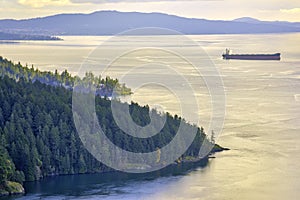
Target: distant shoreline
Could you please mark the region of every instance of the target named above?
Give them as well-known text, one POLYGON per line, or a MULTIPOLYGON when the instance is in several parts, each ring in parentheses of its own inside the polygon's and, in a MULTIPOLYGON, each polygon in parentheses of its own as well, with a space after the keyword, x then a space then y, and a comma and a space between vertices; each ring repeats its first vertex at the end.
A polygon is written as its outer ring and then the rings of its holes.
MULTIPOLYGON (((24 40, 41 41, 61 41, 64 40, 58 37, 45 35, 22 34, 16 33, 15 33, 0 32, 0 43, 11 43, 10 41, 24 40)), ((16 43, 15 41, 14 43, 16 43)))

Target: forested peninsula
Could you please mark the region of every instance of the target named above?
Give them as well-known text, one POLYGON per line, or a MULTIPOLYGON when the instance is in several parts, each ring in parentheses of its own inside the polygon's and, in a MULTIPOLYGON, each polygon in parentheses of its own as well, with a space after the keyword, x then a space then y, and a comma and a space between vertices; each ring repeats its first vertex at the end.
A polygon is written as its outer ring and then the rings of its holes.
MULTIPOLYGON (((0 57, 0 194, 5 195, 25 192, 21 184, 25 181, 35 181, 48 176, 73 174, 106 172, 112 170, 95 159, 84 147, 76 131, 72 113, 72 88, 76 81, 92 81, 99 89, 99 94, 95 100, 97 117, 103 128, 106 135, 115 144, 124 149, 130 146, 130 151, 137 152, 147 152, 165 145, 169 143, 175 135, 181 122, 188 123, 180 117, 165 113, 167 118, 165 126, 158 135, 147 139, 139 139, 131 137, 118 128, 111 111, 111 100, 102 97, 111 95, 111 90, 115 87, 119 88, 120 94, 131 94, 130 89, 116 79, 96 77, 91 73, 87 73, 85 78, 73 77, 66 70, 61 73, 56 72, 42 72, 32 67, 22 66, 20 63, 16 64, 0 57)), ((149 106, 141 106, 136 103, 130 103, 130 113, 134 121, 142 127, 150 123, 149 106)), ((199 150, 204 140, 208 140, 203 128, 197 128, 198 132, 193 143, 180 160, 189 160, 198 156, 199 150)), ((220 146, 215 145, 212 152, 223 150, 220 146)))
POLYGON ((14 33, 0 32, 0 40, 34 40, 34 41, 38 40, 47 41, 51 40, 54 41, 58 41, 62 40, 61 38, 52 36, 44 35, 40 35, 26 34, 14 33))

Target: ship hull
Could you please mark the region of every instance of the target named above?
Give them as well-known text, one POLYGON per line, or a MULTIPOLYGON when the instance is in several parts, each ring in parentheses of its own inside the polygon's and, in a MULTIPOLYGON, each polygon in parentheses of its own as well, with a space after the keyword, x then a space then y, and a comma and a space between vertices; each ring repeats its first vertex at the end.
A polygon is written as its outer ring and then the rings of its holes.
POLYGON ((280 53, 275 53, 277 54, 223 54, 223 59, 229 60, 229 59, 246 60, 281 60, 280 53))

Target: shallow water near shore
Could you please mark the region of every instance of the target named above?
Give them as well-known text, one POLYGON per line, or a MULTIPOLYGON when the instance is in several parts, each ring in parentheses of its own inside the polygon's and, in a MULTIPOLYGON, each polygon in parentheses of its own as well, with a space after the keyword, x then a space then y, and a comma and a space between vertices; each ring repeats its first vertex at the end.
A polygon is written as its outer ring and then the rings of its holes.
MULTIPOLYGON (((203 48, 219 71, 223 79, 226 95, 226 112, 224 128, 217 141, 220 145, 232 149, 213 155, 217 158, 209 160, 206 166, 197 167, 187 173, 180 173, 175 176, 157 176, 148 178, 141 175, 136 178, 128 177, 123 178, 114 174, 84 175, 67 176, 51 178, 38 182, 25 184, 28 194, 20 199, 150 199, 200 199, 208 200, 231 199, 235 200, 244 199, 296 199, 300 194, 300 142, 300 96, 300 34, 270 34, 268 35, 210 35, 188 36, 203 48), (229 47, 238 53, 282 53, 282 61, 256 61, 222 60, 221 55, 224 49, 229 47)), ((42 70, 67 69, 75 75, 83 61, 96 46, 109 37, 74 37, 66 36, 64 41, 34 42, 27 41, 11 44, 0 44, 0 55, 14 61, 29 65, 33 64, 42 70)), ((160 104, 162 108, 172 113, 181 113, 178 100, 174 94, 169 92, 163 87, 149 85, 135 90, 131 100, 144 104, 160 104)), ((208 93, 203 82, 193 81, 195 76, 187 71, 191 83, 198 88, 196 95, 199 99, 200 109, 198 113, 200 117, 200 125, 207 129, 211 108, 209 102, 208 93)), ((117 76, 119 71, 138 62, 152 63, 158 56, 164 64, 179 66, 181 62, 159 55, 148 55, 147 53, 127 59, 127 63, 118 63, 111 76, 117 76)), ((138 82, 145 78, 132 72, 131 77, 138 82)), ((171 82, 176 80, 171 77, 165 76, 171 82)), ((128 44, 116 44, 115 48, 128 44)), ((185 102, 187 106, 194 107, 189 102, 185 102)), ((194 49, 187 49, 191 55, 194 49)), ((145 40, 137 38, 137 42, 145 40)), ((186 116, 188 121, 194 121, 186 116)))

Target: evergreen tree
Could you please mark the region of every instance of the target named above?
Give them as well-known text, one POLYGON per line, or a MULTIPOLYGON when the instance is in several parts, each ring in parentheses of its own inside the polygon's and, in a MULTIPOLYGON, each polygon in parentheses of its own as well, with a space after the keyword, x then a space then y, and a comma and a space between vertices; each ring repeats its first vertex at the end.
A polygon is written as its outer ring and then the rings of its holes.
MULTIPOLYGON (((95 159, 84 147, 78 135, 73 121, 72 104, 72 91, 63 85, 57 86, 49 85, 47 81, 52 80, 59 81, 63 83, 76 80, 67 71, 63 71, 60 76, 57 71, 55 74, 41 72, 36 69, 23 68, 20 64, 16 65, 0 57, 0 101, 0 181, 14 180, 19 182, 37 180, 43 177, 51 175, 85 173, 101 172, 111 170, 107 167, 95 159), (16 82, 16 75, 20 76, 16 82)), ((191 128, 183 119, 177 116, 174 117, 168 113, 164 114, 166 117, 166 123, 160 133, 150 138, 135 138, 123 132, 116 124, 112 115, 111 106, 111 101, 96 96, 95 103, 98 120, 107 137, 116 145, 123 149, 134 152, 147 152, 156 151, 170 142, 175 136, 178 130, 180 123, 184 123, 191 128)), ((141 126, 145 126, 150 123, 149 110, 149 106, 142 106, 132 102, 128 109, 134 122, 141 126)), ((202 143, 207 138, 204 132, 203 128, 199 128, 194 142, 183 156, 197 156, 202 143)), ((96 84, 100 83, 105 85, 105 90, 109 91, 114 86, 119 84, 118 80, 107 78, 96 77, 89 72, 86 76, 96 84)), ((101 153, 108 156, 110 151, 108 147, 104 147, 105 151, 101 153)), ((84 115, 79 117, 84 120, 84 115)), ((182 145, 186 142, 182 140, 182 145)))

